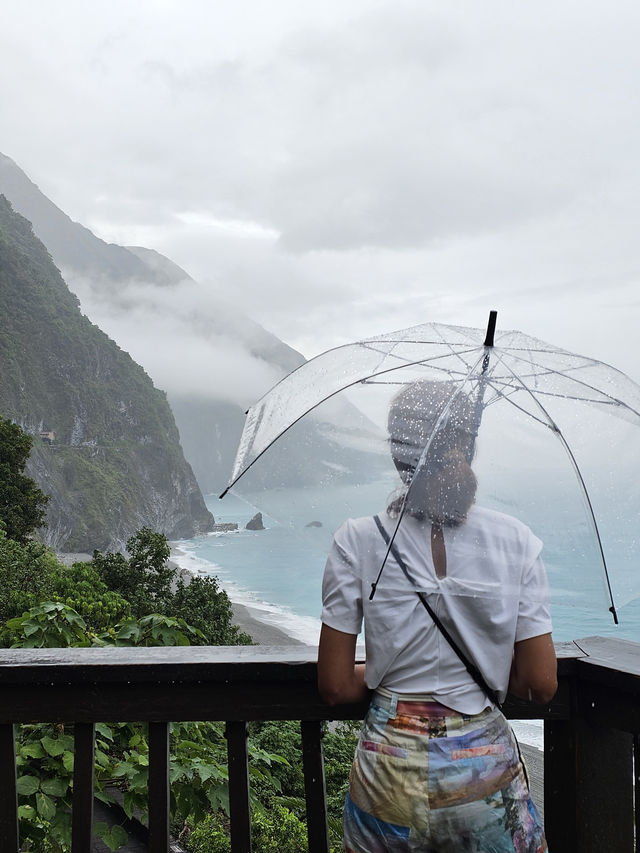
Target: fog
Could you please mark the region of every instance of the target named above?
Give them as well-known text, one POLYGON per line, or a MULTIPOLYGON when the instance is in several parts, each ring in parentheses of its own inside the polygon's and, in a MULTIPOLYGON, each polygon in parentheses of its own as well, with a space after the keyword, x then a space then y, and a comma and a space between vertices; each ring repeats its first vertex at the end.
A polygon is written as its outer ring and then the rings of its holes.
POLYGON ((0 34, 2 147, 59 206, 105 240, 151 247, 170 257, 198 281, 162 295, 137 285, 126 289, 132 303, 123 311, 75 282, 85 310, 165 386, 205 392, 212 386, 243 405, 273 379, 263 363, 250 356, 229 318, 226 329, 215 322, 219 296, 308 356, 340 343, 425 321, 484 326, 489 309, 498 309, 501 328, 517 328, 544 340, 610 362, 640 379, 636 331, 640 323, 637 200, 640 195, 638 89, 640 82, 640 6, 627 1, 507 4, 499 0, 445 4, 421 0, 330 0, 320 3, 187 0, 183 3, 67 0, 62 7, 39 0, 24 4, 9 0, 0 34))
POLYGON ((187 279, 174 287, 162 287, 142 282, 124 282, 114 294, 113 283, 78 276, 63 270, 68 285, 80 300, 82 312, 143 366, 156 385, 168 393, 194 398, 225 400, 247 408, 282 376, 282 371, 251 352, 264 346, 265 333, 240 315, 215 292, 187 279))

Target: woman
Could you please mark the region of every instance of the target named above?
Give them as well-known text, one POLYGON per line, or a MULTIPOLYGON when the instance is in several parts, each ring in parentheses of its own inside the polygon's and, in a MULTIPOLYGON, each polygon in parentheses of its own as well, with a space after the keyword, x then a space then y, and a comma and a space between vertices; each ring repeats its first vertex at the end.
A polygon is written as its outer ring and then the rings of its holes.
POLYGON ((558 689, 545 574, 540 555, 542 544, 519 520, 475 506, 476 479, 470 466, 475 444, 474 406, 451 382, 419 382, 404 387, 391 404, 388 423, 392 458, 404 484, 402 495, 377 517, 347 520, 336 533, 323 579, 323 612, 318 664, 319 690, 329 704, 361 701, 373 690, 352 768, 343 821, 345 851, 349 853, 485 853, 542 853, 547 850, 543 829, 529 793, 515 738, 506 720, 489 696, 503 700, 508 690, 520 698, 548 703, 558 689), (428 606, 487 683, 480 687, 424 607, 428 606), (355 665, 356 638, 364 619, 367 665, 355 665), (400 515, 392 552, 384 559, 400 515))

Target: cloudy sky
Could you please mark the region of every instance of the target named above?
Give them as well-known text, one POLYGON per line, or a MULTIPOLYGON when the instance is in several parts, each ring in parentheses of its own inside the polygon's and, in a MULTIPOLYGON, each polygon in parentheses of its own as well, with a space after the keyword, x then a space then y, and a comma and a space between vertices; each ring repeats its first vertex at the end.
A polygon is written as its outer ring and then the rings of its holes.
POLYGON ((0 150, 14 159, 56 204, 105 240, 151 247, 171 257, 209 290, 223 292, 259 322, 308 356, 345 341, 429 321, 485 326, 489 309, 499 309, 499 323, 612 363, 640 380, 640 213, 640 4, 628 0, 542 0, 529 4, 494 0, 321 0, 139 0, 135 4, 118 0, 4 0, 0 44, 0 150))

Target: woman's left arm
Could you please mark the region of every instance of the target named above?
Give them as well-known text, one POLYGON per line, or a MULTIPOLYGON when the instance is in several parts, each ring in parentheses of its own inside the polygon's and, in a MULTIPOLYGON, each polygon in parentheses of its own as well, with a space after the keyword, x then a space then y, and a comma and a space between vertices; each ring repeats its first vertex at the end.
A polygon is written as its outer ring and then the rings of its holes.
POLYGON ((332 628, 322 623, 318 655, 318 687, 323 700, 330 705, 350 703, 362 701, 368 696, 368 690, 365 683, 365 664, 355 665, 355 655, 357 635, 345 633, 332 628))
POLYGON ((515 643, 509 683, 509 692, 520 698, 542 704, 550 702, 557 690, 557 662, 551 634, 547 633, 515 643))

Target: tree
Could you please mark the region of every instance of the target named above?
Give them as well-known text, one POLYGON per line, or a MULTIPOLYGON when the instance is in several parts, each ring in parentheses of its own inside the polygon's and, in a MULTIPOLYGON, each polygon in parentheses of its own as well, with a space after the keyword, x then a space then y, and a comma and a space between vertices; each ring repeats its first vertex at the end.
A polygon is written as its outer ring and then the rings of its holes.
POLYGON ((19 426, 0 416, 0 521, 4 527, 7 537, 25 545, 34 532, 45 524, 46 505, 49 499, 38 487, 35 481, 23 474, 34 440, 22 430, 19 426))
POLYGON ((126 542, 129 559, 120 553, 93 551, 92 565, 108 588, 120 594, 131 604, 133 614, 138 617, 154 612, 165 612, 173 597, 172 586, 178 571, 168 562, 170 550, 166 537, 144 526, 126 542))

